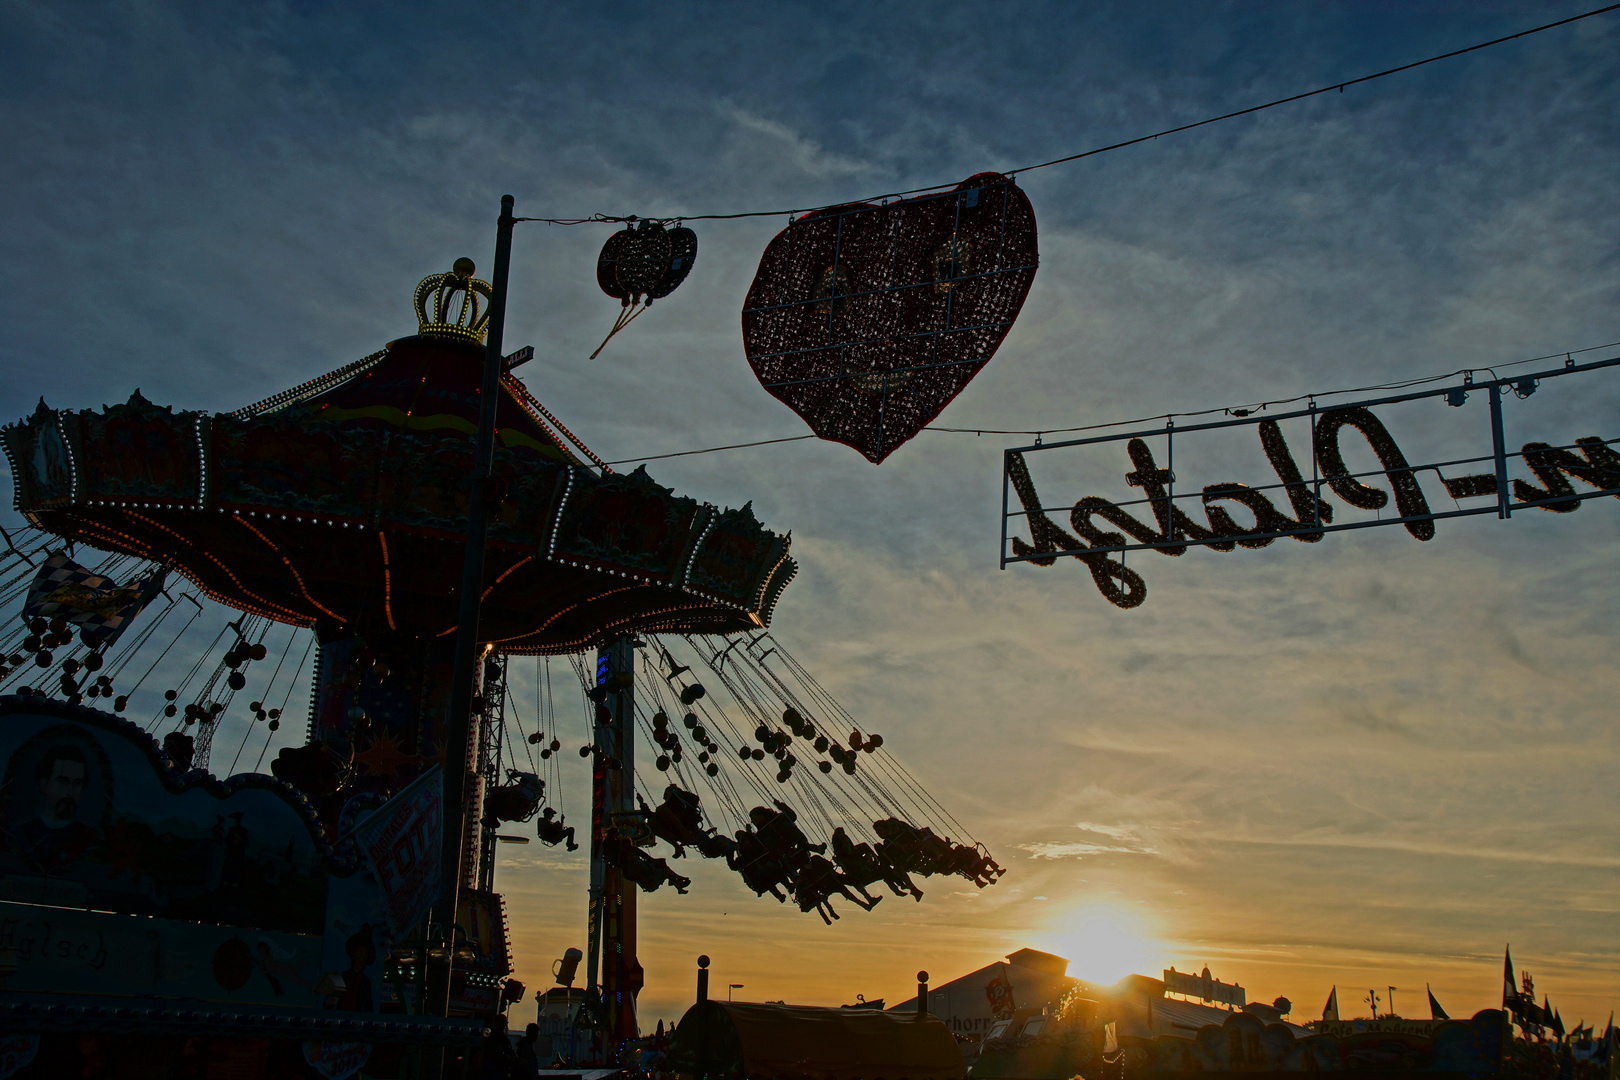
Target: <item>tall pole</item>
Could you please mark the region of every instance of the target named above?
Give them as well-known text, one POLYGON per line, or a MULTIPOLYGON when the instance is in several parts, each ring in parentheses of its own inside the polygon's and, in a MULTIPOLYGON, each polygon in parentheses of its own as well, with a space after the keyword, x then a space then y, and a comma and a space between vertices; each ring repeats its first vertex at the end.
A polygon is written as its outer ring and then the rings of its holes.
MULTIPOLYGON (((465 806, 470 739, 471 705, 478 668, 478 640, 489 507, 499 500, 492 481, 496 418, 503 362, 502 347, 512 239, 514 198, 504 194, 499 216, 480 402, 480 418, 470 482, 468 520, 450 692, 450 706, 444 758, 444 814, 440 904, 435 920, 451 937, 455 926, 465 838, 465 806)), ((429 1002, 432 1015, 448 1016, 452 963, 449 957, 434 973, 429 1002)))
MULTIPOLYGON (((482 695, 486 704, 483 721, 479 726, 478 773, 482 780, 485 801, 499 784, 503 765, 502 740, 504 735, 507 680, 507 664, 504 657, 498 660, 492 657, 485 659, 482 695)), ((486 814, 483 821, 475 823, 479 829, 478 859, 476 871, 465 873, 465 879, 476 879, 478 890, 493 891, 497 826, 486 814)))
POLYGON ((611 674, 611 657, 598 653, 595 684, 604 700, 596 703, 593 736, 590 837, 590 874, 588 891, 586 977, 587 998, 600 993, 599 975, 602 946, 604 897, 607 885, 607 869, 604 842, 612 808, 608 804, 605 760, 612 745, 612 714, 605 702, 606 687, 611 674))
POLYGON ((593 771, 592 827, 592 868, 589 917, 588 986, 600 994, 604 1065, 613 1065, 619 1045, 637 1036, 636 1001, 644 977, 637 955, 637 890, 616 867, 607 863, 603 843, 616 815, 635 811, 634 766, 634 637, 620 637, 598 650, 597 685, 606 691, 596 713, 595 739, 598 750, 593 771))

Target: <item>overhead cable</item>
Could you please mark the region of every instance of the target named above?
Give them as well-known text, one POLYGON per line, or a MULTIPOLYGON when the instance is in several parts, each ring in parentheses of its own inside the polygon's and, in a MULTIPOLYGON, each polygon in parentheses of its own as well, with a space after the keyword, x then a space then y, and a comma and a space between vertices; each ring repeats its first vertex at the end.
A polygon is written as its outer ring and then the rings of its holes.
MULTIPOLYGON (((1620 9, 1617 3, 1520 31, 1515 33, 1351 79, 1330 83, 1314 89, 1200 120, 1030 165, 1002 171, 1011 176, 1110 152, 1223 121, 1255 113, 1346 88, 1492 47, 1620 9)), ((953 181, 819 206, 744 212, 669 216, 655 220, 667 221, 726 220, 760 217, 777 217, 802 214, 858 202, 874 202, 955 187, 953 181)), ((597 213, 586 217, 566 218, 522 217, 514 220, 569 226, 591 223, 625 223, 640 220, 636 215, 610 215, 597 213)))
POLYGON ((744 448, 816 438, 812 433, 798 436, 779 438, 694 450, 628 458, 601 463, 605 465, 615 465, 677 457, 711 453, 726 450, 744 448))
MULTIPOLYGON (((950 434, 1039 436, 1101 430, 1117 427, 1218 414, 1244 416, 1276 406, 1311 400, 1387 390, 1396 390, 1462 376, 1470 378, 1475 371, 1490 371, 1495 378, 1497 368, 1505 369, 1562 357, 1568 358, 1588 352, 1620 347, 1618 341, 1598 346, 1528 358, 1496 365, 1457 369, 1449 372, 1337 390, 1303 393, 1289 397, 1199 410, 1170 412, 1143 417, 1070 427, 1030 429, 998 429, 986 427, 949 427, 927 426, 920 430, 950 434)), ((819 437, 812 434, 677 452, 620 459, 605 463, 609 465, 648 461, 805 440, 819 437)))

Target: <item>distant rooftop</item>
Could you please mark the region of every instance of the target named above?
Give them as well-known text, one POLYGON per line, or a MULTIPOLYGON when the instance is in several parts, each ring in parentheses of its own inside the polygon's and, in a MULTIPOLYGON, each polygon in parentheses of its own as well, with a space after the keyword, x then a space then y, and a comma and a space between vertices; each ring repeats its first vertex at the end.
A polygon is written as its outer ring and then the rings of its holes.
POLYGON ((1055 977, 1066 977, 1069 960, 1056 955, 1028 948, 1024 948, 1006 956, 1006 960, 1012 964, 1029 968, 1055 977))

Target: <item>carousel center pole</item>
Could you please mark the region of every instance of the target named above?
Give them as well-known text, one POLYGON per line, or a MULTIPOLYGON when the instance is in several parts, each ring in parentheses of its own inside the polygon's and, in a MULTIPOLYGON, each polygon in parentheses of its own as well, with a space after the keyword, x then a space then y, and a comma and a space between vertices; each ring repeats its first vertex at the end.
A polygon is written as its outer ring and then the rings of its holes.
MULTIPOLYGON (((480 418, 472 473, 464 563, 460 590, 444 760, 443 837, 440 904, 434 920, 453 938, 456 921, 463 849, 472 698, 478 667, 478 638, 489 508, 500 497, 493 489, 493 457, 497 408, 503 363, 502 346, 514 216, 514 197, 504 194, 499 218, 480 402, 480 418)), ((429 1001, 431 1015, 448 1016, 454 944, 449 959, 434 972, 429 1001)), ((442 1070, 442 1047, 438 1063, 442 1070)))

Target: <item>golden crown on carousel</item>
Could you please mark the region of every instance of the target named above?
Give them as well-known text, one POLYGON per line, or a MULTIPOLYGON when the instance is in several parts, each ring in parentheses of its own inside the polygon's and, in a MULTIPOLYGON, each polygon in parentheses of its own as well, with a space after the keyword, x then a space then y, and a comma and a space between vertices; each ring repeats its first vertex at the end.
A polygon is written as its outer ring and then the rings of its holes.
POLYGON ((469 258, 459 258, 449 273, 431 275, 420 282, 415 291, 415 303, 420 335, 451 337, 482 344, 488 327, 492 287, 487 282, 474 278, 475 264, 469 258))

